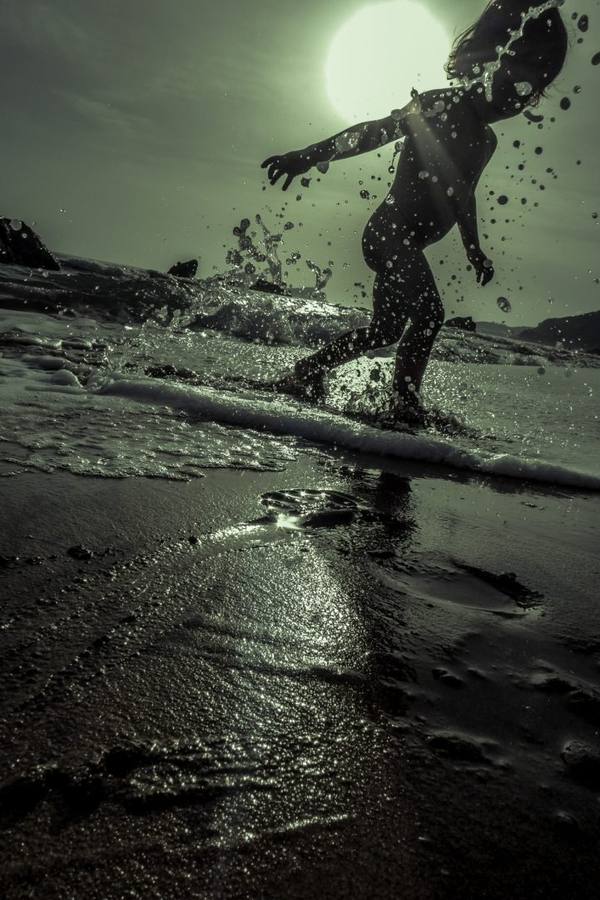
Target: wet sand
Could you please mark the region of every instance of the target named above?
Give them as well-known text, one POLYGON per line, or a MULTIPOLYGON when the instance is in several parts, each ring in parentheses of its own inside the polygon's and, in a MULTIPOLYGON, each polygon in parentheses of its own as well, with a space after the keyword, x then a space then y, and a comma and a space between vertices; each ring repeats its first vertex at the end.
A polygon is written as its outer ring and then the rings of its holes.
POLYGON ((599 497, 498 480, 484 481, 402 464, 385 466, 364 457, 303 455, 283 473, 216 471, 187 484, 144 479, 104 480, 53 473, 0 478, 4 525, 1 536, 0 881, 6 898, 361 897, 449 898, 596 897, 600 871, 600 610, 597 604, 599 497))

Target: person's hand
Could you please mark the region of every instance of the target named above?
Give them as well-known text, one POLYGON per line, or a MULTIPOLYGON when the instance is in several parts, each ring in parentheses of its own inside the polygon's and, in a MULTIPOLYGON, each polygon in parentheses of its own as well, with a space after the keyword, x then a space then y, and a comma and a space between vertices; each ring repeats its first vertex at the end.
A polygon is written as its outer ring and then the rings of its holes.
POLYGON ((477 282, 483 287, 490 282, 494 276, 494 269, 492 261, 486 257, 481 248, 470 248, 467 254, 469 262, 474 267, 477 282))
POLYGON ((267 175, 270 182, 273 186, 281 177, 286 176, 286 179, 282 187, 285 192, 295 177, 303 174, 309 171, 312 166, 307 154, 300 151, 293 151, 281 156, 272 156, 263 161, 261 165, 262 168, 267 168, 267 175))

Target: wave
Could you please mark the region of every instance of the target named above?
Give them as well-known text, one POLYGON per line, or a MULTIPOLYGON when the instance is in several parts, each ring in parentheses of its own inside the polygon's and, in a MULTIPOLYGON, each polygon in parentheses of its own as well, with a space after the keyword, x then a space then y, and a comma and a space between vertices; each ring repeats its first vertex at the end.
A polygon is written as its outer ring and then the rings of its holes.
MULTIPOLYGON (((347 331, 367 325, 371 319, 369 309, 339 306, 324 300, 324 293, 309 287, 288 288, 285 296, 251 289, 235 271, 202 280, 179 278, 157 271, 63 256, 59 273, 5 266, 0 270, 0 303, 11 308, 73 316, 77 315, 124 324, 150 321, 167 327, 197 330, 211 329, 242 340, 286 346, 319 346, 347 331)), ((439 361, 543 367, 548 364, 563 366, 600 367, 598 356, 561 349, 543 347, 508 338, 446 328, 441 331, 431 357, 439 361)), ((383 356, 393 353, 392 348, 376 352, 383 356)))
POLYGON ((441 436, 386 431, 347 419, 343 416, 307 407, 277 396, 256 398, 247 394, 222 392, 209 387, 187 386, 146 379, 135 379, 114 376, 96 389, 97 393, 124 397, 141 402, 165 406, 222 424, 299 438, 343 449, 384 457, 425 462, 483 475, 533 481, 596 491, 600 490, 600 477, 591 473, 552 463, 516 457, 510 454, 494 454, 479 448, 464 448, 441 436))

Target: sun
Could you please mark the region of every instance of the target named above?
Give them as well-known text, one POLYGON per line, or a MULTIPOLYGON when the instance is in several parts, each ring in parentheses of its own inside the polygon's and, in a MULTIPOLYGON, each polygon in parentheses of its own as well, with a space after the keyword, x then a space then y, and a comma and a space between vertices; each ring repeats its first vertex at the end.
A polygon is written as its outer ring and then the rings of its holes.
POLYGON ((425 90, 443 86, 447 81, 443 68, 449 52, 450 38, 441 22, 417 0, 387 0, 368 5, 358 10, 343 24, 332 41, 326 64, 326 80, 328 95, 334 107, 348 124, 366 119, 383 117, 392 109, 403 106, 410 98, 410 88, 425 90))

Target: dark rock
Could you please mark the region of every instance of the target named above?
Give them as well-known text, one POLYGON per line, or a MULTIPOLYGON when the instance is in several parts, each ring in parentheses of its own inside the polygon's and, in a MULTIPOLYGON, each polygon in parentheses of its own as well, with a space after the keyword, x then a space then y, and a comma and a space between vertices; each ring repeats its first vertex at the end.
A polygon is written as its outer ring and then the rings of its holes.
POLYGON ((457 317, 447 320, 445 326, 459 329, 470 332, 476 332, 476 324, 471 316, 466 317, 457 317))
POLYGON ((561 757, 570 776, 580 784, 593 790, 600 790, 600 751, 578 740, 572 740, 567 743, 562 750, 561 757))
POLYGON ((176 277, 187 278, 193 278, 196 276, 198 269, 198 259, 190 259, 192 260, 178 262, 168 270, 168 274, 176 277))
POLYGON ((271 282, 270 282, 260 276, 251 287, 252 289, 268 293, 283 295, 287 292, 286 286, 271 282))
POLYGON ((59 264, 42 242, 38 235, 27 225, 19 220, 0 217, 0 262, 5 264, 47 269, 57 271, 61 269, 59 264))

